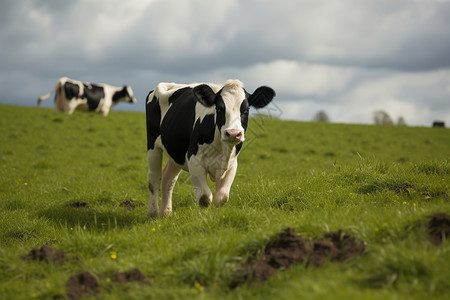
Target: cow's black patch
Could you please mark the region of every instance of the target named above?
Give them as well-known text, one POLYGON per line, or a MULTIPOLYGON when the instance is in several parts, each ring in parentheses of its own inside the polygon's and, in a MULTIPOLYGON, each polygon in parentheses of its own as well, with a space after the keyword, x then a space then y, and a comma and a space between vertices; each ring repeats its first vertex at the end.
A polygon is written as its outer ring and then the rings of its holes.
POLYGON ((67 99, 70 100, 74 98, 78 98, 79 96, 80 89, 79 86, 70 82, 65 82, 64 84, 64 88, 65 94, 67 99))
MULTIPOLYGON (((244 130, 244 132, 246 132, 248 124, 249 110, 249 104, 246 98, 241 104, 240 109, 241 123, 244 130)), ((236 147, 236 155, 238 155, 243 145, 242 141, 241 143, 237 144, 236 147)))
POLYGON ((154 148, 156 139, 160 134, 161 111, 158 98, 154 97, 151 101, 146 103, 146 114, 147 136, 147 151, 154 148))
POLYGON ((113 103, 116 103, 120 101, 120 99, 129 98, 129 102, 131 102, 131 98, 128 93, 127 87, 125 85, 122 89, 114 93, 112 99, 113 103))
POLYGON ((235 153, 236 157, 239 153, 243 145, 243 143, 241 142, 235 146, 236 148, 236 155, 235 153))
POLYGON ((248 125, 249 108, 249 104, 247 100, 245 98, 244 100, 241 104, 240 109, 241 123, 245 133, 246 130, 248 125))
POLYGON ((219 92, 216 97, 216 125, 219 131, 219 133, 222 127, 225 123, 225 121, 226 115, 225 117, 226 109, 225 104, 219 92))
POLYGON ((83 84, 84 86, 84 92, 81 98, 87 99, 87 103, 90 111, 95 110, 98 106, 102 98, 104 98, 105 94, 104 92, 104 88, 100 86, 92 84, 83 84))
POLYGON ((202 121, 198 118, 194 126, 193 132, 191 138, 191 142, 188 151, 188 160, 192 155, 196 155, 198 151, 199 145, 207 144, 211 144, 214 139, 215 129, 214 118, 214 114, 209 114, 204 117, 202 121))
MULTIPOLYGON (((168 100, 169 104, 172 104, 181 98, 190 97, 188 96, 193 97, 192 92, 192 88, 188 87, 184 88, 182 88, 177 90, 170 96, 168 100)), ((194 100, 195 102, 195 99, 194 100)))
POLYGON ((180 89, 173 93, 168 100, 171 105, 164 117, 161 123, 161 136, 162 142, 169 155, 177 164, 184 165, 192 134, 195 115, 195 108, 197 101, 192 92, 192 88, 189 87, 180 89))

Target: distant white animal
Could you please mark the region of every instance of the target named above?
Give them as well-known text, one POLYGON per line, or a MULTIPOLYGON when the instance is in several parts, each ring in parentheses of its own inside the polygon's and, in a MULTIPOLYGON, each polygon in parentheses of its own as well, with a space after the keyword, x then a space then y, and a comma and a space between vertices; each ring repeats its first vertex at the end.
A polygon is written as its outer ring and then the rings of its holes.
POLYGON ((269 87, 264 86, 257 88, 253 94, 249 94, 244 88, 242 82, 235 80, 229 80, 223 84, 192 84, 186 85, 171 83, 161 83, 147 96, 146 103, 147 137, 147 152, 149 168, 148 177, 148 185, 150 193, 148 213, 148 217, 170 215, 172 211, 172 192, 181 170, 189 171, 195 191, 197 203, 202 206, 209 206, 212 201, 213 197, 207 181, 207 174, 212 181, 216 181, 215 203, 218 207, 229 199, 229 192, 237 170, 237 157, 245 139, 244 134, 247 128, 249 110, 250 106, 257 108, 265 107, 275 96, 275 91, 269 87), (162 173, 162 156, 164 152, 169 159, 162 173), (160 211, 158 202, 161 179, 162 177, 162 201, 160 211))
POLYGON ((70 79, 66 77, 62 77, 57 82, 55 86, 47 95, 39 97, 37 101, 38 105, 44 100, 48 99, 55 90, 55 106, 57 111, 63 112, 71 114, 76 110, 87 111, 94 111, 107 116, 111 108, 120 102, 136 103, 137 102, 133 95, 133 91, 129 86, 117 87, 105 84, 97 84, 85 83, 75 80, 70 79))

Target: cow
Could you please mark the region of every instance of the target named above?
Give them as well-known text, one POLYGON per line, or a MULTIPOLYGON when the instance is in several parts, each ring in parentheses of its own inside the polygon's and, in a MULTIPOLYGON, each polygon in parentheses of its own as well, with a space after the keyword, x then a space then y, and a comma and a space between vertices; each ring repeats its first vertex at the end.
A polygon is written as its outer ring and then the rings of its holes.
POLYGON ((445 128, 445 123, 444 121, 436 120, 438 121, 434 121, 432 125, 432 127, 439 128, 445 128))
POLYGON ((195 191, 196 201, 200 206, 207 207, 212 203, 213 197, 207 181, 207 175, 216 184, 214 205, 219 206, 228 201, 230 189, 237 170, 237 157, 243 144, 247 127, 250 107, 261 108, 270 103, 275 96, 275 92, 271 87, 263 86, 257 88, 251 95, 246 91, 242 82, 238 80, 229 80, 222 84, 190 84, 160 83, 148 95, 146 99, 147 146, 148 172, 148 186, 150 194, 148 212, 148 218, 168 216, 172 211, 172 192, 181 170, 189 172, 191 181, 195 191), (162 172, 162 162, 163 153, 169 158, 162 172), (158 208, 159 190, 161 184, 162 193, 161 208, 158 208))
POLYGON ((38 106, 44 100, 48 99, 55 90, 55 106, 57 111, 72 114, 75 110, 86 111, 94 111, 107 116, 111 108, 120 102, 136 103, 137 102, 133 95, 132 89, 128 86, 118 87, 105 84, 98 84, 86 83, 70 79, 66 77, 62 77, 57 82, 53 89, 46 95, 39 97, 37 101, 38 106))

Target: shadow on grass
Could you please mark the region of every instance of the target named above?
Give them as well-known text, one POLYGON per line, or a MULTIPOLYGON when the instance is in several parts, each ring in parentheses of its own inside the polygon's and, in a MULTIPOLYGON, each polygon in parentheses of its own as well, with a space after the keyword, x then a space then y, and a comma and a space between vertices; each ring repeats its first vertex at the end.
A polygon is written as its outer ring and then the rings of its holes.
POLYGON ((50 207, 42 211, 40 215, 56 223, 71 227, 80 226, 85 226, 88 228, 95 228, 101 230, 110 230, 118 228, 125 228, 134 224, 147 222, 147 215, 143 208, 138 210, 143 212, 135 213, 124 207, 106 207, 92 206, 88 203, 84 202, 72 202, 50 207))

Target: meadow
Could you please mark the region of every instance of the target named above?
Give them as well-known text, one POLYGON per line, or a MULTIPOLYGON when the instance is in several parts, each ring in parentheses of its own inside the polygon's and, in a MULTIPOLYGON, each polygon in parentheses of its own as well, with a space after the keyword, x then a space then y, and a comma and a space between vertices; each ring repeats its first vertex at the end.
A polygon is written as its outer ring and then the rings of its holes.
POLYGON ((285 121, 257 116, 250 120, 245 144, 239 158, 239 165, 228 203, 222 207, 201 208, 195 202, 194 192, 187 173, 182 173, 175 187, 173 198, 173 212, 170 217, 148 220, 147 215, 148 200, 145 119, 145 113, 112 111, 108 117, 88 113, 60 114, 51 109, 0 105, 0 299, 70 299, 70 276, 88 271, 99 285, 85 296, 100 299, 411 299, 450 299, 450 244, 444 231, 440 232, 443 241, 439 245, 430 241, 429 221, 437 213, 450 214, 450 134, 448 129, 436 128, 339 124, 285 121), (293 228, 298 235, 313 240, 332 232, 342 231, 364 244, 363 253, 344 261, 327 260, 319 268, 304 261, 278 271, 264 281, 233 284, 239 278, 242 265, 264 254, 265 248, 286 228, 293 228), (67 259, 61 262, 30 259, 30 250, 44 246, 64 252, 67 259), (146 280, 119 283, 115 274, 130 271, 137 267, 146 280))

